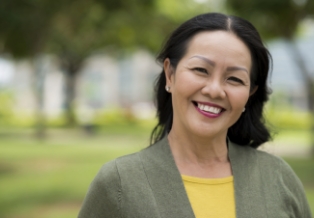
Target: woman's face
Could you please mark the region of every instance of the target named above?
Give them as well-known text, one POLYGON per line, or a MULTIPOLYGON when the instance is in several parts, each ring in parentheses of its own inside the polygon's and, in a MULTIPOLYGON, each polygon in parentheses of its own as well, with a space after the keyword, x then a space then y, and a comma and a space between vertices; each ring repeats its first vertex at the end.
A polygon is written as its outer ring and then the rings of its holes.
POLYGON ((228 128, 234 124, 239 118, 242 113, 250 94, 250 82, 251 56, 248 47, 236 36, 232 33, 224 31, 205 31, 197 34, 190 41, 185 55, 178 64, 176 70, 171 67, 169 59, 165 60, 164 65, 167 81, 167 86, 170 86, 170 91, 172 95, 173 113, 173 123, 172 130, 177 131, 181 134, 189 134, 204 137, 226 136, 228 128))

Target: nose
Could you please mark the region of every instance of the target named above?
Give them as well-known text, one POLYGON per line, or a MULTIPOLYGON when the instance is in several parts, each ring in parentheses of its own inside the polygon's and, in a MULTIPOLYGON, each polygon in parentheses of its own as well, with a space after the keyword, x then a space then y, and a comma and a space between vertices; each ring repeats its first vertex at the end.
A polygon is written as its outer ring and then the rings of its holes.
POLYGON ((222 83, 219 79, 216 79, 212 78, 205 82, 201 90, 201 92, 202 94, 208 96, 213 99, 222 99, 226 97, 226 93, 224 89, 224 87, 222 83))

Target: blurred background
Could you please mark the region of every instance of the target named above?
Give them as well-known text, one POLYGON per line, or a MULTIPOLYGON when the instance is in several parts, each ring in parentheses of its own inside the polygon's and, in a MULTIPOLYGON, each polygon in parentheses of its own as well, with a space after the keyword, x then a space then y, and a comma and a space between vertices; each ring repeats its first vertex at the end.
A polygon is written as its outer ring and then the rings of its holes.
POLYGON ((260 32, 273 57, 273 69, 269 84, 273 92, 265 112, 266 122, 273 131, 273 141, 262 146, 263 150, 283 157, 292 167, 303 182, 311 208, 314 214, 314 1, 308 0, 170 0, 1 0, 0 7, 0 218, 65 218, 76 217, 89 185, 102 164, 118 156, 140 150, 148 146, 150 133, 156 122, 153 98, 153 84, 162 67, 155 62, 155 57, 165 39, 178 24, 197 14, 208 12, 221 12, 241 16, 251 21, 260 32))

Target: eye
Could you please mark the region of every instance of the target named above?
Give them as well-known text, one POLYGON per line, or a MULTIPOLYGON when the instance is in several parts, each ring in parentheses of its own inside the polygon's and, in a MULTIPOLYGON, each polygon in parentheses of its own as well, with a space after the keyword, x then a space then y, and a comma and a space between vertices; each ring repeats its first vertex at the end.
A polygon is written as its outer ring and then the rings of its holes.
POLYGON ((244 84, 244 82, 240 79, 236 77, 229 77, 228 80, 241 84, 244 84))
POLYGON ((193 68, 192 70, 197 71, 202 73, 206 73, 207 74, 208 73, 206 69, 205 68, 195 67, 197 68, 193 68))

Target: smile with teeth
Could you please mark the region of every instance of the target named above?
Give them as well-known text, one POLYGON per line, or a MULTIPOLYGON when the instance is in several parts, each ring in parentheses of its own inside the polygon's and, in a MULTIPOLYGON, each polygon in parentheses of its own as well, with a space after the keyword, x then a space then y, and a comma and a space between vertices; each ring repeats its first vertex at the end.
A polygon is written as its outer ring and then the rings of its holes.
POLYGON ((215 107, 202 104, 198 103, 197 102, 197 106, 200 110, 216 114, 218 114, 223 110, 220 108, 215 107))

